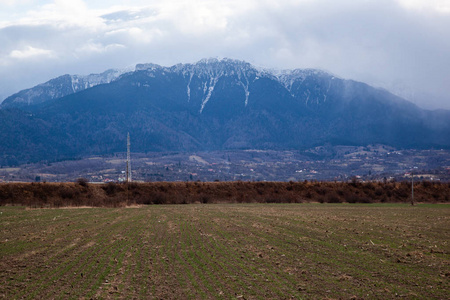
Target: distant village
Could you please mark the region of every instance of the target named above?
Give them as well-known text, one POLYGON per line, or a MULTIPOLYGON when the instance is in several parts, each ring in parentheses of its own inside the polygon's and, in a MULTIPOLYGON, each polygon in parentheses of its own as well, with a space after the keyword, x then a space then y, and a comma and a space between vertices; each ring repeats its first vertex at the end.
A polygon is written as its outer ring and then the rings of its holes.
MULTIPOLYGON (((411 175, 417 180, 450 182, 450 150, 397 150, 382 144, 364 147, 342 146, 324 146, 302 151, 243 150, 239 151, 218 151, 191 153, 169 152, 131 153, 131 172, 133 181, 151 182, 156 181, 303 181, 396 181, 411 180, 411 175)), ((75 160, 30 164, 13 167, 1 166, 0 171, 0 182, 22 181, 29 182, 59 182, 74 181, 80 178, 85 178, 92 183, 122 182, 126 181, 126 153, 118 153, 113 156, 98 156, 75 160)))

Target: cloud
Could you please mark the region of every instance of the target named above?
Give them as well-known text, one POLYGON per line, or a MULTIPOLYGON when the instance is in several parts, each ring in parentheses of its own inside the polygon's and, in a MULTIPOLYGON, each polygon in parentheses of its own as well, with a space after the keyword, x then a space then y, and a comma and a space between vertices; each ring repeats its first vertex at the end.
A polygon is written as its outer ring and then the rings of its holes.
POLYGON ((114 44, 104 45, 100 43, 91 42, 83 45, 75 50, 75 51, 79 57, 80 56, 95 54, 103 54, 110 51, 114 51, 118 49, 122 49, 127 47, 121 44, 114 44))
POLYGON ((428 1, 420 0, 398 0, 398 3, 404 7, 409 9, 421 11, 424 10, 432 10, 436 12, 446 14, 450 14, 450 2, 447 0, 426 0, 428 1))
POLYGON ((29 46, 22 50, 13 50, 10 54, 9 56, 14 59, 28 59, 38 57, 50 57, 54 56, 54 55, 53 51, 44 49, 35 48, 31 46, 29 46))
POLYGON ((34 0, 0 0, 0 5, 11 6, 15 6, 19 5, 28 4, 32 2, 34 0))
POLYGON ((362 1, 340 0, 281 0, 277 1, 239 0, 220 1, 210 0, 188 1, 175 0, 157 1, 97 1, 93 2, 56 0, 39 2, 15 1, 0 2, 0 42, 0 61, 1 65, 0 79, 0 99, 22 89, 66 73, 92 73, 115 67, 126 67, 143 61, 167 65, 183 62, 194 62, 205 57, 228 57, 246 60, 256 65, 273 68, 321 68, 340 76, 391 89, 423 106, 450 108, 450 88, 448 84, 450 65, 450 14, 448 1, 438 0, 423 1, 415 0, 370 0, 362 1), (27 76, 20 76, 19 72, 28 67, 27 76), (18 76, 5 76, 12 73, 18 76), (13 82, 14 78, 23 78, 13 82))

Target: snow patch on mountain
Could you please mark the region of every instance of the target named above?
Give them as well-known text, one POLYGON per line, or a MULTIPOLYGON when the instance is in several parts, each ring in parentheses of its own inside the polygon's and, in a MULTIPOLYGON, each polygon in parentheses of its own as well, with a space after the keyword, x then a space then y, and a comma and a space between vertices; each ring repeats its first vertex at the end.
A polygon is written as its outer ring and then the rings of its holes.
POLYGON ((308 77, 317 77, 330 78, 335 77, 327 72, 321 70, 313 69, 296 69, 292 70, 286 70, 274 71, 274 75, 278 80, 287 90, 291 92, 293 84, 296 83, 302 84, 308 77))
POLYGON ((112 69, 104 72, 100 74, 91 74, 86 76, 76 75, 71 75, 72 83, 72 89, 73 93, 74 93, 93 87, 97 85, 110 83, 116 79, 128 70, 122 70, 112 69))
POLYGON ((23 90, 7 98, 1 103, 0 108, 11 107, 21 107, 41 103, 75 93, 95 86, 101 84, 107 84, 117 79, 123 74, 135 69, 127 68, 125 69, 111 69, 99 74, 81 75, 63 75, 36 86, 32 88, 23 90))
POLYGON ((250 92, 249 91, 249 83, 250 85, 249 77, 256 78, 259 72, 250 64, 244 61, 235 60, 226 58, 220 60, 216 58, 212 58, 208 59, 203 59, 195 64, 179 65, 175 66, 179 71, 181 67, 184 72, 190 73, 190 76, 196 75, 203 80, 204 86, 209 88, 204 90, 204 95, 207 91, 206 97, 202 101, 200 112, 201 113, 207 103, 210 99, 215 86, 221 77, 237 77, 237 83, 244 89, 245 99, 245 106, 247 106, 250 92))
MULTIPOLYGON (((209 86, 207 90, 208 90, 208 92, 205 98, 203 99, 200 110, 200 112, 201 114, 206 104, 209 100, 211 97, 212 93, 214 90, 216 84, 219 79, 219 77, 214 77, 216 78, 211 78, 210 81, 209 86)), ((206 92, 206 89, 205 88, 204 93, 206 92)), ((206 84, 205 87, 206 88, 206 84)))
POLYGON ((190 74, 189 79, 189 81, 187 85, 187 90, 188 102, 190 102, 191 95, 190 91, 191 93, 190 87, 191 81, 192 83, 193 74, 190 74))

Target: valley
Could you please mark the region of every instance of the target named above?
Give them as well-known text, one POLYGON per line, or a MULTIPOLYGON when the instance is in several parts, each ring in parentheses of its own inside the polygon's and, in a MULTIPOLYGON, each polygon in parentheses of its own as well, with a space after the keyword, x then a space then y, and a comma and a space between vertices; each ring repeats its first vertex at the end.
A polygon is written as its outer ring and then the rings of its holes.
MULTIPOLYGON (((245 150, 189 152, 163 152, 131 153, 132 180, 145 182, 162 181, 310 181, 349 181, 353 180, 366 181, 399 181, 410 180, 410 171, 414 172, 415 180, 450 182, 450 150, 399 150, 383 145, 372 145, 367 147, 345 146, 325 146, 312 148, 304 151, 245 150)), ((126 153, 118 153, 111 155, 86 157, 82 159, 25 164, 14 168, 0 167, 0 182, 22 181, 27 182, 65 182, 85 178, 91 182, 105 183, 110 182, 120 182, 125 180, 126 153)))

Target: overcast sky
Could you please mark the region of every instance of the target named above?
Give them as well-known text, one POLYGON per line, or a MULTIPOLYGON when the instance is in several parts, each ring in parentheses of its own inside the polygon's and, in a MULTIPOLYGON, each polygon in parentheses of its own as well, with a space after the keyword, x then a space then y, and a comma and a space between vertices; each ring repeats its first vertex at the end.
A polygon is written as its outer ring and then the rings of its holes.
POLYGON ((341 77, 361 81, 399 93, 420 106, 431 109, 442 108, 450 109, 450 0, 229 0, 225 1, 213 0, 184 1, 178 0, 139 1, 73 0, 38 1, 28 0, 0 0, 0 101, 21 89, 28 88, 63 74, 81 74, 98 73, 110 68, 122 68, 145 62, 150 62, 168 66, 178 63, 192 63, 207 57, 225 57, 249 61, 256 66, 281 69, 308 68, 320 68, 341 77))

